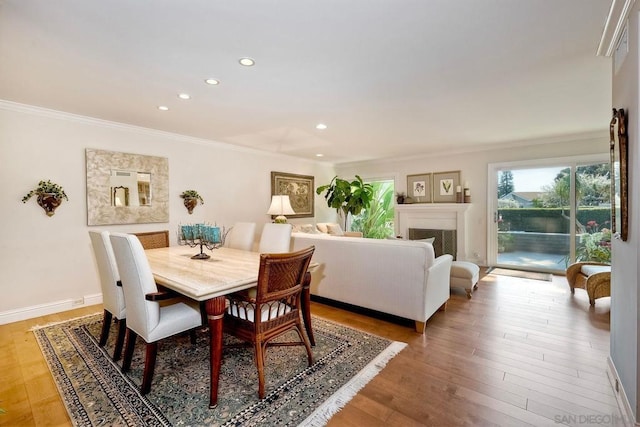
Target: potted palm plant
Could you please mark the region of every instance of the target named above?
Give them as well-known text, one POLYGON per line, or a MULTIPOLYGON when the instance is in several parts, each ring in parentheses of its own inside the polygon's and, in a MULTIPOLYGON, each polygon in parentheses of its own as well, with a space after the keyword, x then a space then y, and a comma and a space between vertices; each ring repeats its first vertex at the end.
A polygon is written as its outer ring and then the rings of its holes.
POLYGON ((22 198, 22 202, 25 203, 33 196, 37 196, 37 202, 45 211, 48 216, 53 216, 57 207, 61 204, 63 199, 68 200, 68 198, 63 188, 59 185, 48 180, 47 181, 41 180, 36 188, 31 190, 22 198))
POLYGON ((186 190, 179 196, 184 199, 184 204, 187 209, 189 214, 192 214, 193 210, 198 203, 198 200, 201 204, 205 204, 203 199, 196 190, 186 190))
POLYGON ((356 175, 356 179, 350 182, 335 176, 329 184, 321 186, 316 189, 316 194, 320 195, 324 192, 324 196, 329 207, 334 208, 344 218, 344 228, 346 231, 348 214, 357 215, 364 209, 369 208, 374 194, 372 184, 364 183, 360 176, 356 175))

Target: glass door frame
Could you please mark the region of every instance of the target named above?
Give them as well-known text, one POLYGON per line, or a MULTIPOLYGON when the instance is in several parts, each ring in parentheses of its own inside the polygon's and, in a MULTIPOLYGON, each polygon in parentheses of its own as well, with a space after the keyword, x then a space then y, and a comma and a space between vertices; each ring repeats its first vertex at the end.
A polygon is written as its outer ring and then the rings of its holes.
MULTIPOLYGON (((535 159, 529 160, 492 163, 488 163, 487 188, 487 263, 490 267, 518 268, 511 265, 504 265, 498 264, 498 224, 497 220, 498 204, 497 192, 498 182, 498 172, 506 170, 519 169, 527 169, 551 167, 570 167, 572 172, 570 178, 570 227, 571 233, 570 242, 570 260, 575 259, 576 202, 575 195, 575 172, 577 167, 599 162, 610 163, 610 157, 608 153, 552 158, 535 159)), ((551 271, 543 270, 547 272, 564 274, 564 270, 551 271)))

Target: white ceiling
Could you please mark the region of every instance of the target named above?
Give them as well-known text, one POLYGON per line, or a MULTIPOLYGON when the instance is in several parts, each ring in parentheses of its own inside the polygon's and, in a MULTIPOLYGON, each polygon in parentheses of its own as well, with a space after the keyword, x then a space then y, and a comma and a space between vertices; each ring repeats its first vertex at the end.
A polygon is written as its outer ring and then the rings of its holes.
POLYGON ((105 0, 0 0, 0 99, 191 136, 314 159, 321 152, 326 161, 337 163, 380 158, 402 157, 448 149, 605 131, 611 112, 611 59, 595 55, 611 1, 607 0, 105 0), (257 64, 249 69, 238 65, 239 57, 253 57, 257 64), (203 82, 208 77, 218 78, 222 84, 210 87, 203 82), (179 92, 189 93, 193 98, 187 101, 177 98, 179 92), (314 128, 319 121, 329 125, 323 132, 314 128), (170 111, 158 111, 157 105, 168 105, 170 111))

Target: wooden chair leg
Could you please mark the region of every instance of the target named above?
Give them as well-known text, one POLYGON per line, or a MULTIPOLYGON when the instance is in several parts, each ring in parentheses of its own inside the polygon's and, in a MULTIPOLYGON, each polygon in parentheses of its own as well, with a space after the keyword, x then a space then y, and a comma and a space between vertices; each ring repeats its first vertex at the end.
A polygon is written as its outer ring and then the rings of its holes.
POLYGON ((263 399, 265 395, 265 389, 264 366, 264 349, 262 344, 263 343, 256 339, 255 346, 255 360, 258 373, 259 381, 259 387, 258 394, 260 399, 263 399))
POLYGON ((149 393, 151 388, 151 383, 153 376, 155 367, 158 345, 156 341, 152 343, 147 343, 146 348, 145 365, 143 374, 143 378, 141 390, 141 394, 144 395, 149 393))
POLYGON ((315 340, 312 328, 311 320, 310 307, 310 292, 311 274, 307 271, 305 274, 303 282, 303 290, 301 296, 301 310, 305 327, 311 346, 315 346, 315 340))
POLYGON ((305 335, 302 329, 302 325, 296 325, 296 331, 297 331, 302 343, 303 343, 307 352, 308 360, 308 366, 312 366, 313 364, 313 355, 311 350, 311 346, 309 341, 305 335))
POLYGON ((190 341, 192 345, 195 345, 197 341, 196 333, 195 329, 193 329, 189 331, 190 337, 190 341))
POLYGON ((99 341, 99 346, 102 347, 105 345, 108 338, 111 323, 112 319, 112 313, 105 309, 104 311, 103 318, 103 323, 101 331, 101 333, 99 341))
POLYGON ((125 348, 125 353, 123 361, 122 370, 123 372, 127 372, 130 368, 134 348, 137 335, 135 332, 127 328, 127 336, 125 348))
POLYGON ((118 333, 114 350, 113 358, 114 362, 120 360, 123 346, 126 333, 127 329, 126 328, 126 319, 120 319, 119 324, 118 333))

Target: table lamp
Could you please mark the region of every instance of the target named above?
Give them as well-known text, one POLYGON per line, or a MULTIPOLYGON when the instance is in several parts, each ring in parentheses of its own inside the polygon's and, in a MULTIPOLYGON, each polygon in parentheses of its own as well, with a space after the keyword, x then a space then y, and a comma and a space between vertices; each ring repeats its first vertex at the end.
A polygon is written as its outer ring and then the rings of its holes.
POLYGON ((272 215, 276 215, 274 223, 287 223, 287 219, 285 215, 291 215, 296 213, 291 207, 290 200, 288 195, 273 195, 272 198, 271 204, 268 210, 267 214, 272 215))

